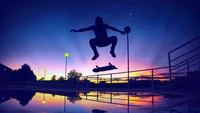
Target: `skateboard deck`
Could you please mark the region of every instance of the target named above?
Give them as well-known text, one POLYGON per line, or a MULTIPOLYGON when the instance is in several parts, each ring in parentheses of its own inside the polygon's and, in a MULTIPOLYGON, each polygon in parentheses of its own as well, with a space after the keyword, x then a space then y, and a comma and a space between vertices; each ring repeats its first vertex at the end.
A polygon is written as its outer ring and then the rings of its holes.
POLYGON ((101 67, 95 66, 97 67, 93 69, 93 72, 98 72, 111 70, 115 69, 119 69, 117 68, 113 65, 110 63, 108 64, 110 65, 101 67))

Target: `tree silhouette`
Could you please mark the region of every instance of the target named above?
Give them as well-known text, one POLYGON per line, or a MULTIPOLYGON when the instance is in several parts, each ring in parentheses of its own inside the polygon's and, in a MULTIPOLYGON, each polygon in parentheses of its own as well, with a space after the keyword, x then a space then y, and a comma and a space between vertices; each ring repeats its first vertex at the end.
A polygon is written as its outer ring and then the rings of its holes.
POLYGON ((76 70, 71 70, 68 74, 67 78, 68 76, 68 81, 72 87, 76 87, 79 81, 80 81, 80 77, 82 76, 82 73, 76 71, 76 70))
POLYGON ((58 79, 58 81, 60 81, 65 80, 63 76, 60 76, 58 79))
POLYGON ((82 73, 78 72, 75 70, 71 70, 68 74, 67 78, 68 76, 68 80, 73 79, 80 80, 80 78, 82 75, 82 73))
POLYGON ((56 75, 53 75, 51 79, 52 80, 56 80, 56 75))
POLYGON ((20 69, 16 70, 14 70, 11 74, 13 80, 20 81, 35 81, 37 79, 35 75, 28 64, 26 64, 22 65, 22 67, 20 69))

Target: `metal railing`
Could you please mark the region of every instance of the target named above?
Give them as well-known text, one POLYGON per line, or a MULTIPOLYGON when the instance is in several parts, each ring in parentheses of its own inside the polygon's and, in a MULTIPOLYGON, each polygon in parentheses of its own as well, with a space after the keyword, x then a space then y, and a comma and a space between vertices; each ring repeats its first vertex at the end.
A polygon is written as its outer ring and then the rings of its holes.
POLYGON ((81 96, 82 98, 82 99, 90 101, 98 102, 102 103, 106 103, 110 104, 119 105, 128 106, 141 107, 141 105, 130 104, 130 102, 139 102, 148 103, 154 105, 154 103, 156 103, 154 99, 154 97, 158 96, 162 96, 161 95, 155 94, 152 92, 148 95, 134 95, 134 96, 129 93, 131 92, 127 92, 124 96, 125 96, 126 94, 127 98, 121 98, 123 97, 117 98, 115 98, 117 97, 113 95, 113 92, 109 92, 106 94, 110 95, 105 97, 99 95, 99 91, 98 93, 97 91, 95 95, 88 95, 87 92, 85 96, 81 96), (150 97, 153 99, 149 100, 142 99, 140 100, 134 99, 130 99, 130 97, 150 97), (127 99, 127 103, 124 104, 115 102, 113 101, 126 101, 127 99))
POLYGON ((200 41, 200 36, 198 37, 197 37, 191 40, 176 48, 172 50, 168 53, 169 68, 169 72, 170 80, 171 81, 173 76, 171 75, 174 73, 180 73, 180 72, 184 73, 183 76, 187 76, 187 73, 191 71, 192 67, 194 72, 198 67, 196 66, 200 66, 199 63, 200 65, 200 45, 199 47, 200 41), (176 55, 176 57, 175 58, 171 58, 173 57, 172 54, 176 55), (184 52, 180 54, 180 51, 184 52), (188 51, 184 51, 188 49, 189 49, 188 51), (187 47, 187 49, 185 48, 183 47, 187 47), (195 66, 197 67, 195 70, 195 66))
POLYGON ((114 82, 116 83, 120 82, 126 84, 128 89, 130 87, 128 86, 132 83, 128 81, 146 80, 150 80, 149 81, 151 85, 151 88, 155 88, 154 83, 155 80, 159 80, 163 79, 167 80, 169 79, 168 68, 170 67, 160 67, 156 68, 144 69, 139 70, 129 71, 130 77, 128 77, 128 72, 122 72, 112 73, 100 74, 92 75, 82 76, 84 77, 88 80, 92 81, 96 83, 96 88, 99 88, 99 83, 102 81, 109 83, 109 87, 112 88, 114 82))

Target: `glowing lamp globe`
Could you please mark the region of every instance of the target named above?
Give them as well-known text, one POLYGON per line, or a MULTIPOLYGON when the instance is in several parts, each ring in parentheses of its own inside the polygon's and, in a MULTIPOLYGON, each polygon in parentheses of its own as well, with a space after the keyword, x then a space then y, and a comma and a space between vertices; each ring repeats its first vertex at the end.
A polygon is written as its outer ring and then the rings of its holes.
POLYGON ((48 71, 46 70, 48 69, 44 68, 44 72, 48 71))
POLYGON ((43 100, 42 103, 43 104, 45 104, 47 102, 43 100))
POLYGON ((63 55, 66 57, 70 56, 69 55, 67 52, 63 55))
POLYGON ((129 26, 126 26, 124 29, 124 30, 126 33, 130 33, 131 29, 129 26))

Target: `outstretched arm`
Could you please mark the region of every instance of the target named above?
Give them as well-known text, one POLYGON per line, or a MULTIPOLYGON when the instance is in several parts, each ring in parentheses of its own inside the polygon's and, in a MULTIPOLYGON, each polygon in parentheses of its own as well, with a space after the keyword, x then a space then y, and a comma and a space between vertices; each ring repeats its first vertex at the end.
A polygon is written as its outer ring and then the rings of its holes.
POLYGON ((117 28, 109 26, 110 25, 106 25, 107 28, 112 30, 115 31, 116 31, 122 34, 125 34, 125 31, 118 30, 117 28))
POLYGON ((92 26, 86 28, 84 28, 77 30, 69 30, 72 32, 82 32, 92 30, 92 26))

